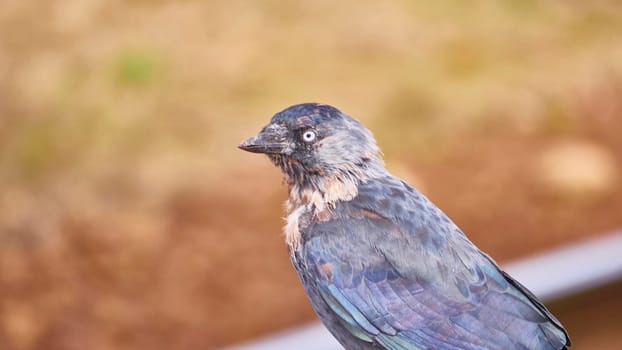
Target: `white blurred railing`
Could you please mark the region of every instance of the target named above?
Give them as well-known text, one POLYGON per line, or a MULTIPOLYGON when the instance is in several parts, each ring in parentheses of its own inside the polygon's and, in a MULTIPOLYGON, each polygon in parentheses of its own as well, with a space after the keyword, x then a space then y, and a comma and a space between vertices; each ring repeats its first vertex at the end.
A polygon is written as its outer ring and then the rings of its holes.
MULTIPOLYGON (((504 270, 527 287, 536 295, 545 300, 552 300, 597 287, 612 281, 622 278, 622 230, 589 240, 573 244, 503 265, 504 270)), ((343 349, 321 324, 317 323, 284 331, 253 342, 228 348, 230 350, 337 350, 343 349)))

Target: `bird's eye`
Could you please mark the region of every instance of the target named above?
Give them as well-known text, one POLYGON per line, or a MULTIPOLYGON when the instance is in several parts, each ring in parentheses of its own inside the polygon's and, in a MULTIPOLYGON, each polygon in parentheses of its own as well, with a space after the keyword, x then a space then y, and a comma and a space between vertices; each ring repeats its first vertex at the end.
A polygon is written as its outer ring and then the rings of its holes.
POLYGON ((315 140, 316 138, 316 133, 312 130, 306 130, 302 135, 302 140, 305 142, 309 143, 315 140))

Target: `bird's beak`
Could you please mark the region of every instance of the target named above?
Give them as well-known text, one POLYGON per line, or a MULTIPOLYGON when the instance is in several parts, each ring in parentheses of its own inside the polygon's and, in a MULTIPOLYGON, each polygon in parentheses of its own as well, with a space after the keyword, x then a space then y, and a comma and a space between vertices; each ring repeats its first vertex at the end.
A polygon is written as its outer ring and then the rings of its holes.
POLYGON ((249 138, 241 143, 238 147, 243 150, 255 153, 278 154, 282 154, 287 153, 290 148, 290 144, 288 141, 288 131, 286 127, 278 124, 269 124, 261 130, 261 132, 254 136, 249 138))

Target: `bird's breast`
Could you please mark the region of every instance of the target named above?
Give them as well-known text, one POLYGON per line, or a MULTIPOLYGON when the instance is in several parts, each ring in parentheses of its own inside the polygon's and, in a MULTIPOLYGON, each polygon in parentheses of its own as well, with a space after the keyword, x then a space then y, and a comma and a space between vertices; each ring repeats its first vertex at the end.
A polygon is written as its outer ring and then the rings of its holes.
POLYGON ((321 189, 313 188, 306 188, 295 185, 291 187, 289 197, 286 203, 287 215, 284 231, 286 242, 291 252, 297 251, 301 248, 302 238, 301 231, 311 224, 329 220, 332 214, 332 210, 338 201, 349 201, 356 197, 358 190, 355 182, 350 180, 340 180, 328 177, 322 181, 323 185, 321 189))
MULTIPOLYGON (((286 224, 284 230, 285 240, 287 244, 291 254, 299 250, 301 242, 300 223, 306 221, 302 219, 310 213, 310 209, 308 204, 301 204, 296 207, 291 209, 286 219, 286 224)), ((290 206, 289 200, 288 202, 287 206, 290 206)))

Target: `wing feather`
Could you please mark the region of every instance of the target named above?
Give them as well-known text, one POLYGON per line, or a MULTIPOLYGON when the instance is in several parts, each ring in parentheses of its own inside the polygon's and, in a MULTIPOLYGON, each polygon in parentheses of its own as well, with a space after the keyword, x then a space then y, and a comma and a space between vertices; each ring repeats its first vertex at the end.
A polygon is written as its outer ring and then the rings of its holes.
POLYGON ((397 350, 436 349, 562 349, 569 342, 562 326, 533 294, 498 268, 492 259, 480 252, 448 218, 422 195, 400 181, 359 187, 359 196, 352 201, 341 203, 335 210, 338 215, 330 220, 312 225, 304 234, 308 238, 304 246, 305 260, 324 301, 354 336, 365 341, 373 341, 386 349, 397 350), (393 200, 382 200, 387 193, 394 195, 393 200), (329 274, 324 272, 328 265, 331 270, 329 274))

